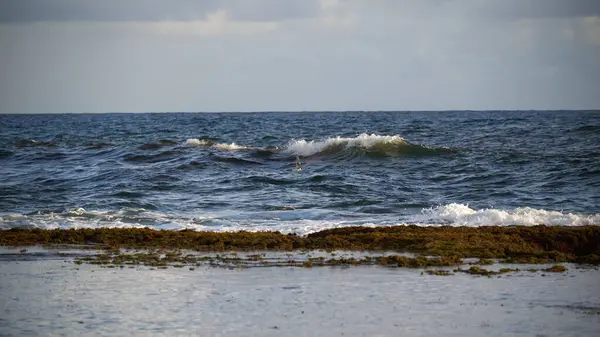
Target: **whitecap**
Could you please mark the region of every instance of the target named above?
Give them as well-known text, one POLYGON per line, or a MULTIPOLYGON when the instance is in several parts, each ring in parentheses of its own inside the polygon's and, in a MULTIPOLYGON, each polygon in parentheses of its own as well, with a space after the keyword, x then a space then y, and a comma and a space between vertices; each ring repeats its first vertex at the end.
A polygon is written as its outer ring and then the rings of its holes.
POLYGON ((492 208, 488 209, 472 209, 468 205, 455 203, 443 205, 422 210, 421 214, 416 215, 410 218, 408 222, 422 224, 440 224, 456 226, 515 226, 519 225, 524 226, 540 225, 559 226, 575 226, 600 225, 600 214, 589 215, 585 214, 570 213, 526 207, 505 210, 492 208))
POLYGON ((367 149, 369 149, 379 144, 390 144, 403 145, 408 144, 405 139, 397 135, 390 136, 386 135, 380 135, 363 133, 355 137, 334 137, 319 141, 308 141, 304 139, 290 141, 283 151, 289 153, 299 156, 307 157, 323 151, 329 148, 341 146, 347 148, 357 147, 367 149))
POLYGON ((254 149, 254 147, 245 146, 234 143, 229 144, 225 143, 217 143, 213 141, 204 139, 188 139, 186 142, 187 145, 196 146, 210 147, 218 149, 222 151, 233 151, 250 149, 254 149))

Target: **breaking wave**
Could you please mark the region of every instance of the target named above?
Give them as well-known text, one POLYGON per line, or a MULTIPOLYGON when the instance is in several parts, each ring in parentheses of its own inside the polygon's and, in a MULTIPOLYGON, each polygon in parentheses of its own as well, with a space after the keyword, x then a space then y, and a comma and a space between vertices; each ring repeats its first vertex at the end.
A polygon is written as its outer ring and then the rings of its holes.
MULTIPOLYGON (((333 212, 325 210, 309 210, 297 209, 292 206, 270 206, 267 212, 235 212, 192 214, 170 214, 152 211, 143 208, 135 209, 130 208, 114 211, 87 210, 80 208, 63 211, 39 211, 26 214, 0 214, 0 229, 8 229, 18 227, 52 229, 59 228, 66 229, 70 228, 147 227, 156 229, 231 232, 240 231, 276 231, 304 235, 328 229, 352 226, 364 226, 369 227, 403 225, 434 226, 465 226, 469 227, 490 226, 532 226, 537 225, 560 226, 573 226, 600 225, 600 214, 584 215, 524 207, 511 210, 491 209, 475 210, 463 204, 449 204, 422 210, 420 214, 396 217, 395 221, 390 217, 341 212, 333 212)), ((269 184, 285 184, 290 182, 284 181, 264 181, 269 184)))
POLYGON ((185 143, 192 146, 209 147, 224 151, 250 150, 254 150, 260 155, 268 155, 279 152, 284 154, 303 157, 308 157, 318 155, 328 156, 329 155, 344 155, 351 156, 366 155, 382 157, 403 156, 420 156, 444 154, 457 152, 456 150, 445 147, 432 147, 410 143, 398 135, 393 136, 370 134, 363 133, 355 137, 334 137, 319 141, 312 140, 308 141, 304 139, 290 141, 287 145, 282 148, 271 146, 266 148, 262 148, 250 146, 239 145, 235 143, 228 144, 224 143, 219 143, 211 139, 188 139, 185 143))
POLYGON ((600 225, 600 214, 587 215, 583 214, 567 213, 556 211, 550 211, 528 207, 517 208, 512 210, 492 209, 482 209, 476 210, 471 208, 467 205, 453 203, 422 210, 421 214, 412 217, 410 222, 421 224, 464 226, 478 227, 479 226, 515 226, 519 225, 524 226, 538 225, 561 226, 575 226, 600 225))
POLYGON ((386 157, 391 156, 414 155, 432 155, 457 152, 449 148, 441 147, 436 148, 410 143, 403 138, 397 135, 392 136, 371 134, 362 133, 356 137, 339 137, 330 138, 320 141, 293 140, 285 147, 284 152, 299 156, 306 157, 317 155, 326 155, 339 154, 349 152, 357 154, 361 154, 386 157))
POLYGON ((210 147, 218 149, 224 151, 232 151, 252 149, 256 149, 257 148, 247 146, 239 145, 235 143, 228 144, 224 143, 219 143, 211 139, 187 139, 186 144, 193 146, 206 147, 210 147))

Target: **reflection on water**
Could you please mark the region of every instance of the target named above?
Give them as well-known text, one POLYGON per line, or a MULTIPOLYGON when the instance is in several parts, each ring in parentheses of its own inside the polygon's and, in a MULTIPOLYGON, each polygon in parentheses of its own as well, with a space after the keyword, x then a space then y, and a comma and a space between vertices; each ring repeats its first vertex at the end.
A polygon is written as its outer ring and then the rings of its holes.
POLYGON ((55 259, 42 258, 29 260, 0 259, 0 335, 112 335, 116 336, 145 335, 267 336, 438 336, 502 336, 506 335, 539 336, 591 336, 600 331, 600 295, 597 291, 599 270, 581 270, 569 265, 569 273, 546 275, 526 273, 498 278, 476 277, 460 274, 446 277, 421 275, 421 270, 362 266, 347 268, 294 268, 282 267, 234 269, 208 267, 150 270, 144 267, 117 269, 100 268, 90 265, 75 265, 70 258, 55 259))

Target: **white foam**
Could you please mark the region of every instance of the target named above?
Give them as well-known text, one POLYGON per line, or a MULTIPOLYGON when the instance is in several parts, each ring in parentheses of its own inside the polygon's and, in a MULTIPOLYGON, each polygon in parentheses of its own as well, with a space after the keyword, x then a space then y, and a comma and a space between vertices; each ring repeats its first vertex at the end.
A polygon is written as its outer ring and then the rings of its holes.
POLYGON ((212 146, 215 148, 225 151, 233 151, 249 149, 252 147, 249 147, 241 145, 237 145, 236 143, 226 144, 219 143, 212 146))
MULTIPOLYGON (((408 144, 403 138, 397 135, 390 136, 388 135, 380 135, 363 133, 355 137, 333 137, 320 141, 313 140, 309 141, 303 139, 290 141, 282 152, 304 157, 313 155, 332 147, 342 146, 346 148, 358 148, 369 149, 379 144, 396 144, 401 145, 408 144)), ((234 143, 229 144, 223 143, 216 143, 212 141, 204 139, 192 139, 186 141, 187 145, 195 146, 210 147, 224 151, 232 151, 254 149, 259 149, 256 147, 241 145, 234 143)))
POLYGON ((401 137, 397 135, 391 136, 362 133, 356 137, 349 138, 340 136, 332 138, 328 138, 322 141, 307 141, 303 139, 290 141, 284 150, 286 152, 300 156, 310 156, 318 153, 328 148, 338 146, 343 146, 348 148, 353 147, 359 147, 368 149, 378 144, 392 143, 397 144, 407 144, 407 142, 401 137))
POLYGON ((156 212, 150 212, 144 209, 125 209, 118 211, 113 211, 93 210, 89 211, 82 208, 76 208, 60 213, 6 214, 0 214, 0 229, 7 229, 17 227, 22 227, 46 229, 97 228, 103 227, 112 228, 135 227, 153 227, 165 223, 176 222, 180 222, 181 218, 175 217, 169 215, 156 212))
POLYGON ((189 229, 199 231, 230 232, 245 231, 255 232, 260 231, 278 231, 285 234, 292 233, 304 235, 326 229, 359 225, 368 226, 378 226, 374 224, 365 224, 354 219, 326 220, 307 219, 303 218, 303 214, 295 211, 279 211, 256 214, 248 213, 231 212, 183 215, 174 215, 149 211, 142 209, 125 209, 118 211, 90 211, 82 208, 78 208, 59 213, 21 214, 12 213, 8 214, 0 214, 0 229, 6 229, 18 227, 50 229, 105 228, 147 228, 174 230, 189 229))
MULTIPOLYGON (((276 224, 272 223, 259 221, 251 223, 231 223, 230 225, 218 227, 194 224, 190 224, 185 228, 199 231, 230 232, 246 231, 251 232, 276 231, 286 234, 293 233, 299 235, 305 235, 323 230, 350 226, 358 224, 349 224, 342 221, 307 220, 298 220, 296 221, 281 221, 276 224)), ((378 226, 373 224, 360 224, 363 226, 373 227, 378 226)))
POLYGON ((215 143, 211 141, 203 139, 187 139, 186 144, 194 146, 198 146, 211 147, 218 149, 222 151, 235 151, 240 150, 251 149, 254 147, 242 146, 244 145, 239 145, 235 143, 228 144, 224 143, 215 143))
POLYGON ((408 222, 429 225, 442 224, 456 226, 509 226, 520 225, 524 226, 539 225, 562 226, 573 226, 600 225, 600 214, 587 215, 583 214, 567 213, 556 211, 550 211, 528 207, 518 208, 510 210, 494 209, 483 209, 477 210, 470 208, 468 205, 453 203, 452 204, 444 205, 422 210, 421 214, 412 217, 408 222))
POLYGON ((212 144, 213 143, 204 139, 188 139, 186 142, 186 144, 196 146, 208 146, 212 144))
POLYGON ((421 226, 438 226, 442 225, 475 227, 482 226, 508 226, 517 225, 528 226, 535 225, 568 226, 600 225, 600 214, 587 215, 544 210, 527 207, 510 210, 490 209, 475 210, 466 205, 454 203, 426 209, 419 214, 404 218, 400 221, 387 217, 357 217, 346 213, 332 214, 315 210, 308 212, 300 210, 292 210, 261 212, 256 213, 230 212, 178 215, 149 211, 144 209, 125 209, 117 211, 74 209, 59 213, 20 214, 12 213, 0 214, 0 229, 23 227, 47 229, 94 228, 123 228, 128 227, 176 230, 189 229, 199 231, 234 232, 239 231, 278 231, 285 234, 292 233, 303 235, 327 229, 352 226, 363 226, 370 227, 413 224, 421 226), (324 215, 330 216, 329 220, 319 219, 324 215))

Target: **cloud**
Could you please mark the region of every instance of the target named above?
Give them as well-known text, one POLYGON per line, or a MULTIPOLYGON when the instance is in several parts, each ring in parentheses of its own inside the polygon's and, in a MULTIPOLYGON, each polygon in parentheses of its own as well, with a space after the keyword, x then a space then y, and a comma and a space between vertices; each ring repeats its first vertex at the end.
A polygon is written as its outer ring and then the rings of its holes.
POLYGON ((163 34, 182 34, 203 35, 207 36, 216 35, 249 35, 269 32, 274 30, 278 27, 276 22, 246 21, 231 21, 227 12, 223 10, 218 10, 208 14, 204 20, 192 21, 162 21, 137 25, 142 30, 151 29, 163 34))
POLYGON ((241 0, 175 0, 171 1, 153 0, 37 0, 22 0, 16 1, 0 0, 0 22, 69 21, 196 21, 201 20, 210 13, 222 10, 227 11, 233 20, 248 21, 276 21, 288 19, 311 17, 319 10, 318 1, 314 0, 291 1, 271 0, 255 0, 251 1, 241 0))
POLYGON ((501 18, 517 19, 526 18, 555 18, 600 16, 600 1, 596 0, 505 0, 499 1, 491 0, 483 1, 479 0, 480 9, 490 16, 501 18))
MULTIPOLYGON (((0 22, 0 112, 193 111, 306 110, 552 109, 600 107, 600 21, 591 8, 531 10, 536 0, 429 0, 374 0, 262 1, 262 7, 255 1, 179 1, 165 2, 141 1, 97 2, 83 0, 68 13, 27 13, 18 20, 0 22)), ((51 8, 67 1, 46 1, 51 8)), ((584 4, 580 0, 565 3, 584 4)), ((20 0, 27 5, 34 0, 20 0)))
POLYGON ((588 17, 584 18, 582 25, 583 33, 587 42, 592 45, 600 46, 600 17, 596 16, 594 17, 588 17))
POLYGON ((371 8, 384 8, 401 16, 404 12, 423 15, 441 10, 448 14, 454 13, 454 9, 459 8, 471 15, 482 15, 500 18, 565 17, 600 16, 600 1, 596 0, 422 0, 380 0, 366 1, 344 0, 304 0, 300 1, 272 0, 175 0, 171 1, 153 0, 22 0, 0 0, 0 22, 69 21, 195 21, 202 20, 207 14, 220 10, 228 11, 231 20, 250 21, 274 21, 313 18, 321 11, 349 4, 355 7, 361 7, 367 11, 371 8))

